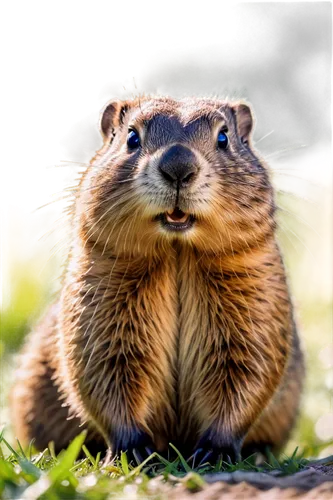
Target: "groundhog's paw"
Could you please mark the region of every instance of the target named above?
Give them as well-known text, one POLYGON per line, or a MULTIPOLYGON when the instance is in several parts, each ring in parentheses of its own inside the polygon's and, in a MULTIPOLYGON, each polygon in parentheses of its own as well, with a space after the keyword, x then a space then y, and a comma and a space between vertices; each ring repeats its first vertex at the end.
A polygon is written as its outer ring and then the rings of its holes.
POLYGON ((118 455, 118 457, 122 451, 127 453, 128 462, 133 461, 137 463, 140 463, 153 453, 154 450, 151 438, 147 433, 135 427, 131 428, 123 427, 112 433, 110 437, 112 453, 113 456, 118 455))
POLYGON ((217 462, 220 459, 226 462, 233 463, 238 463, 241 459, 241 449, 243 438, 236 437, 225 433, 218 432, 213 429, 208 429, 199 440, 195 451, 193 455, 198 466, 206 462, 213 464, 217 462))

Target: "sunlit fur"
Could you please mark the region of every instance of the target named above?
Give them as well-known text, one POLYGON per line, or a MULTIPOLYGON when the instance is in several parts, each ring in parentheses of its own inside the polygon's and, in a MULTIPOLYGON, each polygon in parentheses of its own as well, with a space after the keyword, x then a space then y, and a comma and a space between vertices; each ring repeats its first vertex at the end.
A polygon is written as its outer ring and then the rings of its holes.
POLYGON ((242 109, 249 110, 245 105, 212 99, 173 99, 147 96, 112 105, 102 124, 104 144, 82 177, 73 210, 72 243, 61 296, 58 303, 27 343, 12 395, 12 405, 17 435, 26 440, 36 437, 38 447, 42 448, 52 439, 60 448, 78 432, 80 422, 91 427, 90 441, 113 447, 118 435, 127 436, 135 429, 145 433, 158 451, 165 451, 171 440, 181 448, 193 451, 204 435, 212 447, 219 449, 241 446, 250 451, 268 445, 277 451, 286 442, 296 417, 304 374, 302 360, 283 263, 275 237, 274 200, 268 169, 251 146, 251 138, 241 141, 242 109), (164 182, 158 170, 160 156, 173 144, 185 144, 195 155, 200 170, 192 185, 177 192, 164 182), (175 206, 196 217, 195 225, 186 232, 176 234, 166 230, 155 218, 158 214, 173 210, 175 206), (126 142, 129 127, 135 127, 141 139, 141 148, 129 152, 126 142), (228 127, 229 149, 217 149, 217 136, 222 127, 228 127), (41 388, 47 387, 48 398, 44 398, 41 388))

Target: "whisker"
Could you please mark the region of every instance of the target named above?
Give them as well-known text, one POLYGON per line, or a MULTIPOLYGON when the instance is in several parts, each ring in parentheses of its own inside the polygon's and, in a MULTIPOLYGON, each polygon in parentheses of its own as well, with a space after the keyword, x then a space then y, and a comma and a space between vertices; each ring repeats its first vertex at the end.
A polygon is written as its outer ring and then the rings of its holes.
MULTIPOLYGON (((53 246, 50 251, 51 253, 55 248, 57 251, 57 248, 62 246, 61 243, 67 240, 65 239, 70 237, 70 235, 68 234, 64 234, 53 246)), ((53 255, 58 252, 56 252, 54 253, 53 252, 49 260, 51 259, 53 255)))
MULTIPOLYGON (((60 160, 61 163, 65 163, 74 164, 85 167, 87 168, 90 164, 89 163, 73 161, 71 160, 60 160)), ((61 166, 63 166, 62 164, 61 166)))
POLYGON ((67 218, 66 220, 62 220, 57 224, 49 229, 47 231, 37 238, 37 241, 43 240, 44 238, 54 231, 55 231, 60 228, 58 227, 61 226, 62 226, 68 222, 67 218))
POLYGON ((71 245, 72 235, 72 231, 66 228, 60 234, 60 236, 52 246, 48 253, 48 257, 47 262, 53 257, 59 253, 61 253, 61 250, 67 246, 68 251, 71 245), (53 254, 49 252, 53 252, 54 250, 54 254, 53 254))
POLYGON ((295 240, 297 244, 301 243, 300 239, 300 235, 296 235, 294 231, 287 227, 284 220, 280 218, 279 223, 278 231, 281 230, 288 234, 288 239, 293 247, 297 255, 301 254, 299 249, 296 244, 295 246, 295 240), (289 237, 292 236, 292 238, 289 237))
MULTIPOLYGON (((105 252, 112 234, 123 214, 124 213, 128 212, 129 208, 126 204, 120 212, 119 212, 118 216, 115 221, 106 241, 102 252, 103 256, 105 252)), ((125 220, 122 225, 118 232, 118 235, 117 240, 115 246, 116 248, 118 240, 121 233, 122 229, 128 220, 126 217, 125 220)), ((100 235, 104 230, 109 222, 108 220, 101 230, 101 231, 100 235)), ((99 237, 98 237, 94 246, 95 246, 99 239, 99 237)))
MULTIPOLYGON (((63 192, 67 192, 73 194, 71 195, 76 195, 83 192, 89 191, 93 191, 101 187, 106 187, 106 182, 104 178, 101 182, 95 183, 85 188, 78 186, 82 178, 82 175, 76 179, 76 183, 74 185, 66 187, 58 193, 56 193, 52 196, 57 196, 57 194, 61 194, 62 196, 57 199, 42 205, 34 210, 38 210, 45 207, 54 202, 70 196, 68 193, 64 197, 63 192)), ((112 180, 110 185, 115 185, 122 184, 133 181, 135 178, 134 176, 128 177, 130 178, 119 180, 112 180)), ((85 171, 81 173, 85 173, 85 171)))
MULTIPOLYGON (((282 177, 288 177, 303 181, 318 187, 320 188, 321 187, 320 184, 319 184, 312 179, 311 179, 297 175, 291 174, 289 170, 283 171, 274 170, 272 172, 274 176, 276 175, 282 177)), ((294 170, 295 172, 298 170, 294 170)))
POLYGON ((66 273, 62 273, 60 274, 58 275, 60 276, 57 276, 51 280, 51 283, 57 283, 55 282, 60 281, 66 277, 66 273))
MULTIPOLYGON (((122 203, 126 203, 131 199, 135 198, 137 194, 133 193, 130 195, 126 195, 128 196, 126 200, 122 198, 119 199, 104 211, 102 215, 99 218, 91 227, 88 232, 87 237, 91 238, 96 231, 93 233, 91 232, 99 223, 104 217, 109 214, 112 210, 113 209, 118 206, 122 203)), ((104 204, 112 200, 109 199, 105 199, 107 200, 103 200, 104 204)))
POLYGON ((309 145, 305 144, 300 144, 297 146, 292 146, 289 148, 282 148, 272 152, 273 153, 268 153, 261 155, 265 158, 270 158, 270 157, 278 154, 283 153, 286 151, 292 151, 293 149, 304 148, 305 148, 309 145))
MULTIPOLYGON (((220 184, 223 186, 231 184, 235 186, 243 186, 271 190, 271 189, 278 193, 280 193, 286 195, 295 196, 295 198, 297 198, 301 200, 306 201, 314 205, 315 207, 320 208, 320 206, 314 201, 300 194, 293 191, 287 191, 283 189, 281 189, 275 186, 267 186, 263 184, 253 183, 249 182, 233 181, 227 180, 224 185, 221 180, 220 184)), ((241 193, 245 194, 249 194, 245 191, 241 189, 241 193)))
POLYGON ((128 236, 130 232, 133 228, 135 225, 136 221, 136 217, 133 216, 132 219, 128 225, 128 229, 126 235, 124 239, 123 246, 124 252, 126 252, 126 244, 128 236))
POLYGON ((284 208, 283 208, 278 205, 276 205, 276 209, 280 212, 282 212, 290 217, 291 217, 298 222, 298 223, 303 225, 310 229, 312 229, 310 225, 306 222, 304 220, 300 219, 290 212, 284 208))
POLYGON ((310 204, 314 206, 318 206, 318 204, 315 200, 308 198, 304 196, 291 191, 286 191, 277 187, 276 190, 275 188, 277 198, 281 197, 290 198, 294 198, 298 201, 303 201, 310 204))

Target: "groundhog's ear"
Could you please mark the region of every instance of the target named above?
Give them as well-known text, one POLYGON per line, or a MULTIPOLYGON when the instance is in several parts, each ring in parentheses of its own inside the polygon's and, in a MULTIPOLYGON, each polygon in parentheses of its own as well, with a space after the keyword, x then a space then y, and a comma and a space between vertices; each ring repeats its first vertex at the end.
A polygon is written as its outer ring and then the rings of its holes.
POLYGON ((249 143, 250 135, 254 125, 253 113, 249 105, 242 103, 238 103, 233 106, 233 108, 236 118, 237 131, 243 143, 249 143))
POLYGON ((107 139, 112 140, 115 134, 116 130, 121 124, 124 115, 128 107, 126 103, 122 101, 114 100, 107 103, 101 113, 100 122, 100 130, 104 140, 107 139))

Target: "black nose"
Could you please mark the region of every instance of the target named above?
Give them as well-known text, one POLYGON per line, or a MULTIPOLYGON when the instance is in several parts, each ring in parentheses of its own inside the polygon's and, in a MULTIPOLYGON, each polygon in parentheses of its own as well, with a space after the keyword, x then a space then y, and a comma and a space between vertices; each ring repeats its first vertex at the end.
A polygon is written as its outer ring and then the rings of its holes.
POLYGON ((167 182, 175 187, 185 187, 192 183, 196 176, 199 169, 196 156, 190 149, 182 145, 175 144, 162 154, 158 167, 163 177, 167 182))

